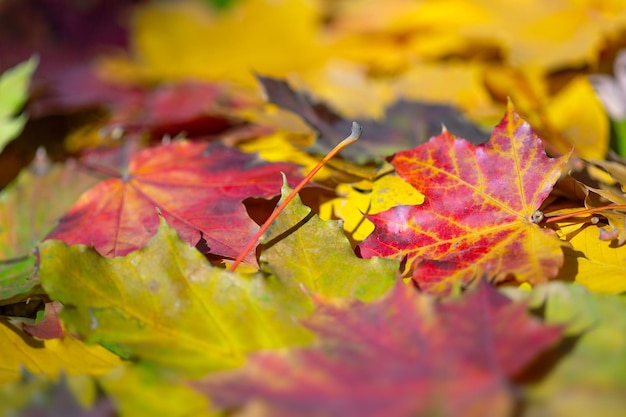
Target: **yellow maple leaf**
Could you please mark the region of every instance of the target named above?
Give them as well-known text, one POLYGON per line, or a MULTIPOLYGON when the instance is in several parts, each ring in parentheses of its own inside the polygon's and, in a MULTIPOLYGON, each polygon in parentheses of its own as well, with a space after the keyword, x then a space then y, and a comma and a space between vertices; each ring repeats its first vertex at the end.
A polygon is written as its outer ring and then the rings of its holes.
POLYGON ((454 104, 467 112, 470 117, 477 119, 494 119, 500 116, 502 112, 500 107, 494 103, 483 83, 485 65, 476 63, 454 63, 436 64, 430 63, 415 66, 394 80, 393 89, 395 96, 410 100, 419 100, 433 102, 454 104))
POLYGON ((372 77, 368 75, 368 67, 358 63, 335 59, 330 61, 318 71, 311 71, 299 84, 294 82, 295 87, 314 92, 315 97, 330 104, 346 118, 367 116, 371 118, 382 118, 385 113, 386 107, 392 103, 397 97, 392 84, 389 80, 372 77))
MULTIPOLYGON (((563 89, 550 100, 544 108, 546 120, 557 131, 561 133, 569 145, 573 147, 578 155, 587 159, 603 159, 608 151, 609 141, 609 125, 605 110, 595 94, 587 77, 579 76, 566 85, 563 89)), ((568 152, 569 149, 560 148, 561 152, 568 152)))
POLYGON ((599 228, 592 225, 582 226, 578 223, 568 225, 562 225, 557 233, 571 244, 571 250, 565 250, 564 265, 556 279, 572 280, 583 285, 592 291, 597 292, 618 294, 626 291, 626 245, 615 247, 610 242, 599 240, 599 228))
POLYGON ((515 66, 536 66, 546 70, 559 68, 566 65, 579 65, 587 63, 595 63, 606 39, 618 34, 626 19, 626 3, 622 0, 614 2, 555 0, 547 3, 540 0, 529 0, 518 2, 503 0, 429 0, 418 2, 403 0, 390 0, 383 2, 374 2, 370 0, 359 0, 337 7, 335 26, 351 40, 350 48, 344 48, 347 57, 388 70, 398 70, 420 58, 432 59, 456 55, 464 56, 481 51, 483 56, 501 56, 506 63, 515 66), (377 51, 386 50, 384 54, 377 59, 377 51), (373 45, 373 52, 368 54, 367 45, 373 45))
MULTIPOLYGON (((306 152, 305 148, 314 142, 313 131, 309 128, 309 133, 297 133, 283 129, 242 142, 237 145, 242 151, 249 153, 256 153, 263 159, 270 162, 290 162, 302 166, 303 174, 311 171, 321 160, 321 156, 316 156, 306 152)), ((315 181, 321 182, 332 178, 336 183, 351 182, 358 178, 372 178, 376 176, 375 167, 361 166, 342 159, 337 158, 331 160, 313 177, 315 181)))
POLYGON ((132 33, 133 57, 110 57, 100 62, 100 71, 104 76, 118 79, 152 81, 179 79, 193 77, 206 80, 231 81, 250 87, 256 86, 254 72, 272 76, 283 77, 293 71, 303 74, 322 65, 325 60, 325 53, 316 34, 320 17, 313 1, 299 0, 267 1, 263 0, 241 0, 227 10, 217 13, 195 1, 171 2, 153 2, 138 8, 133 21, 132 33))
POLYGON ((121 363, 119 357, 100 346, 96 345, 89 346, 67 333, 61 338, 38 341, 9 324, 4 320, 0 320, 0 338, 4 341, 0 352, 0 385, 21 379, 22 369, 26 369, 29 373, 55 378, 61 373, 68 375, 102 375, 121 363), (31 340, 30 344, 25 340, 31 340))
MULTIPOLYGON (((351 184, 340 184, 336 190, 339 197, 324 203, 320 207, 320 217, 325 220, 333 218, 339 218, 343 220, 344 229, 355 241, 363 241, 374 229, 374 225, 363 214, 376 214, 398 205, 415 205, 423 203, 425 197, 411 185, 395 174, 395 173, 380 176, 375 181, 365 180, 351 184)), ((390 170, 388 165, 380 170, 382 172, 390 170)))
MULTIPOLYGON (((270 162, 290 162, 303 165, 303 172, 309 172, 319 161, 320 159, 306 153, 302 148, 309 145, 314 141, 312 135, 300 135, 281 130, 271 134, 259 137, 252 140, 241 143, 238 147, 243 151, 249 153, 257 153, 263 159, 270 162)), ((329 168, 324 167, 314 177, 318 182, 329 178, 332 174, 329 168)))
POLYGON ((515 103, 520 112, 543 137, 553 152, 567 153, 573 148, 578 156, 589 159, 603 159, 608 151, 609 137, 609 125, 605 110, 596 96, 588 79, 583 76, 575 77, 555 94, 550 95, 547 80, 538 68, 527 68, 523 71, 507 67, 493 67, 486 68, 485 81, 491 92, 503 99, 507 96, 515 103))

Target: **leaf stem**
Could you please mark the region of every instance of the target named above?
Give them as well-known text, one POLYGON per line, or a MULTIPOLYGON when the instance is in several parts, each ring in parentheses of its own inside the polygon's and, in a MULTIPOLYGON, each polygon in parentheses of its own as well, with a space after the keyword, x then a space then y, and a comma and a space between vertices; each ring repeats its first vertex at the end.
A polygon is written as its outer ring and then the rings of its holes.
POLYGON ((626 205, 607 205, 609 206, 604 206, 587 209, 558 216, 546 216, 545 223, 552 223, 582 215, 589 214, 601 211, 612 210, 622 210, 626 209, 626 205))
POLYGON ((260 228, 252 239, 229 267, 228 271, 234 271, 248 254, 257 244, 259 240, 273 222, 295 196, 312 178, 327 162, 343 149, 349 145, 357 141, 360 137, 362 133, 362 126, 358 123, 353 121, 352 125, 351 134, 343 140, 328 153, 304 178, 272 213, 260 228))

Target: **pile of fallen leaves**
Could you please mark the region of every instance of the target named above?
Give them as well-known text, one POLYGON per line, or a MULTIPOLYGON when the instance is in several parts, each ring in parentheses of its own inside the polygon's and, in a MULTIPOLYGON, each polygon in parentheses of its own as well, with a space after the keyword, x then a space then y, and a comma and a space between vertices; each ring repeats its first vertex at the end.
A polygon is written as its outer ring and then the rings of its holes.
POLYGON ((0 5, 0 329, 0 415, 127 416, 622 416, 626 407, 626 209, 626 54, 626 3, 621 1, 372 0, 91 1, 7 0, 0 5), (363 128, 360 139, 329 160, 291 201, 292 189, 350 132, 353 120, 363 128), (261 227, 280 203, 287 205, 259 238, 261 227))

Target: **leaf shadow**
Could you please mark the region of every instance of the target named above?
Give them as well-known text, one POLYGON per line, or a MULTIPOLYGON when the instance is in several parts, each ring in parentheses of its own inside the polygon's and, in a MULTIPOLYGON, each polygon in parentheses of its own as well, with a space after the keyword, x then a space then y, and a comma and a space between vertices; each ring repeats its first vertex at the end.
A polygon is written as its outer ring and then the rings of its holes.
POLYGON ((305 217, 284 231, 275 236, 269 240, 264 244, 260 245, 262 250, 266 250, 270 248, 297 231, 312 219, 316 214, 311 210, 305 217))
MULTIPOLYGON (((564 359, 573 351, 580 340, 587 333, 584 331, 576 335, 569 335, 561 339, 559 343, 541 353, 528 365, 514 376, 512 379, 516 387, 530 385, 535 385, 539 383, 551 374, 560 363, 564 359)), ((525 397, 523 389, 516 389, 518 396, 514 412, 512 417, 520 417, 525 415, 528 399, 525 397)))
MULTIPOLYGON (((582 251, 576 250, 570 247, 564 246, 562 247, 563 257, 563 266, 560 268, 558 274, 550 281, 574 282, 579 271, 578 262, 578 258, 587 258, 585 254, 582 251)), ((588 227, 596 227, 595 225, 588 223, 584 223, 581 227, 570 233, 566 236, 566 240, 570 240, 588 227)))
POLYGON ((579 341, 587 333, 583 331, 579 334, 573 335, 568 335, 562 338, 559 343, 541 353, 526 367, 514 376, 513 380, 519 384, 535 384, 539 382, 549 375, 560 362, 564 358, 571 353, 579 341))
POLYGON ((16 326, 1 318, 0 319, 0 325, 4 325, 6 327, 11 331, 15 333, 23 340, 25 344, 33 348, 44 348, 45 346, 43 341, 36 339, 29 335, 24 331, 16 326))
POLYGON ((577 260, 580 258, 586 258, 585 253, 573 249, 568 247, 562 247, 564 262, 558 273, 554 278, 550 279, 550 281, 575 282, 576 277, 579 269, 577 260))

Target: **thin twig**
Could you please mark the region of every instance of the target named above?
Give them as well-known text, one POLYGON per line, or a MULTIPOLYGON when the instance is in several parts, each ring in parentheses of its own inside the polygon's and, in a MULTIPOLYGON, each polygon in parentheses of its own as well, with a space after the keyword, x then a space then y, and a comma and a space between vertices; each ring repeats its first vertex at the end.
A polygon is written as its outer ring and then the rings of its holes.
POLYGON ((257 244, 259 240, 273 222, 295 196, 327 162, 343 149, 349 145, 357 141, 360 137, 362 133, 362 126, 356 122, 352 122, 351 134, 343 140, 324 157, 304 178, 272 213, 248 244, 229 267, 228 271, 234 271, 248 254, 257 244))

